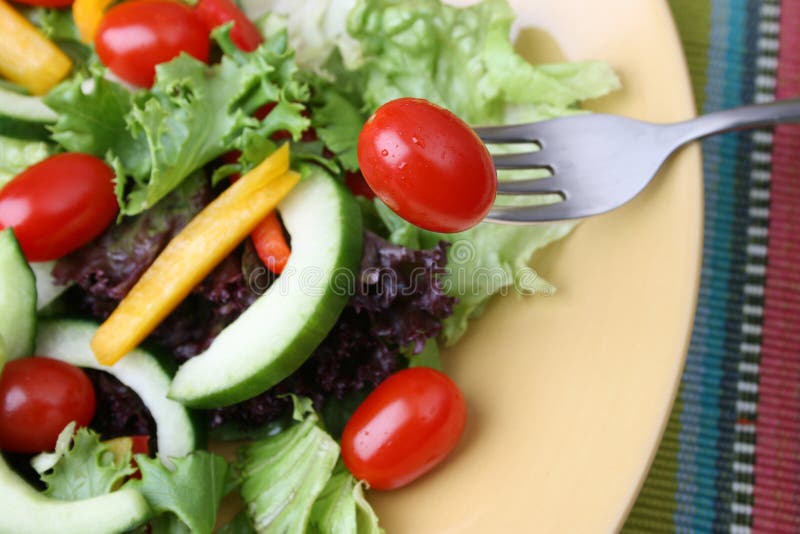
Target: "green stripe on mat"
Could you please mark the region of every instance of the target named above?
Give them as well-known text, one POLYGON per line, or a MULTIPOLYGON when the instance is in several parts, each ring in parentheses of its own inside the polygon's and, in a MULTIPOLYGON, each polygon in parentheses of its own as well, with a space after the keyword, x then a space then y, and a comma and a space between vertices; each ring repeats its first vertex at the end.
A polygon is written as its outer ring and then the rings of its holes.
MULTIPOLYGON (((678 489, 676 475, 678 464, 677 454, 679 447, 680 418, 682 407, 679 394, 672 410, 662 442, 641 492, 628 519, 622 529, 623 533, 654 533, 674 531, 674 516, 676 509, 676 494, 678 489)), ((711 0, 669 0, 685 53, 687 57, 697 108, 702 110, 707 77, 708 58, 707 53, 711 28, 711 0)))
POLYGON ((705 90, 707 81, 708 51, 711 28, 711 0, 669 0, 669 2, 689 65, 689 70, 695 97, 697 109, 703 109, 705 90))
POLYGON ((675 496, 677 489, 676 473, 678 463, 677 459, 678 441, 680 426, 680 415, 682 407, 678 396, 670 416, 661 446, 658 451, 647 479, 633 509, 622 530, 623 533, 649 532, 670 532, 674 531, 673 518, 676 509, 675 496))

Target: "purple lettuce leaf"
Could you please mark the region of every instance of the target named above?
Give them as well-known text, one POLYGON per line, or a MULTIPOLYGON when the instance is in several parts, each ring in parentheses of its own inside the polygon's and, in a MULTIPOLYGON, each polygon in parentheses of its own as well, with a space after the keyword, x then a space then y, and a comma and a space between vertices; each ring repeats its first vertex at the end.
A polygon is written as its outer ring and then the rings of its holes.
POLYGON ((292 402, 284 395, 291 393, 311 398, 319 410, 331 398, 342 400, 353 394, 370 390, 406 363, 401 354, 409 352, 416 354, 422 351, 427 340, 440 334, 442 320, 451 314, 456 300, 443 292, 440 277, 445 268, 447 245, 444 241, 429 250, 415 250, 392 244, 372 232, 366 231, 364 237, 364 250, 355 291, 334 327, 305 364, 292 375, 263 394, 235 405, 211 411, 210 423, 212 428, 232 426, 245 430, 256 428, 287 414, 292 402))

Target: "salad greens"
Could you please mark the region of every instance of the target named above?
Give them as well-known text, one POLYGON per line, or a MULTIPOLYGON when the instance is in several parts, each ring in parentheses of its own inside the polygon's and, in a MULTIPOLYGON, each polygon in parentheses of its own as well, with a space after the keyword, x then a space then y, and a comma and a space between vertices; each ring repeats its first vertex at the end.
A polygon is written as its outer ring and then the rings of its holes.
POLYGON ((228 464, 224 458, 206 451, 195 451, 184 457, 170 459, 175 466, 174 470, 167 468, 159 459, 140 454, 135 455, 135 461, 141 473, 141 480, 131 480, 127 485, 138 490, 143 494, 155 513, 160 515, 167 514, 162 520, 169 524, 177 519, 194 534, 210 534, 216 522, 217 512, 222 498, 225 494, 228 471, 228 464))
POLYGON ((89 429, 82 428, 70 436, 70 432, 74 432, 74 424, 66 428, 68 439, 63 439, 64 433, 60 436, 54 455, 55 462, 50 469, 41 474, 41 479, 47 486, 45 493, 55 498, 63 500, 79 500, 106 494, 117 488, 124 479, 135 472, 130 462, 131 456, 130 452, 119 455, 106 443, 101 442, 98 435, 89 429))
MULTIPOLYGON (((266 156, 263 150, 254 150, 254 144, 281 130, 289 131, 296 138, 311 122, 301 115, 303 108, 298 102, 308 99, 308 88, 297 79, 297 70, 284 32, 271 36, 256 52, 224 55, 220 63, 209 66, 187 55, 158 66, 156 81, 152 89, 131 93, 125 87, 103 78, 104 70, 93 69, 89 74, 80 75, 57 87, 44 101, 60 115, 53 129, 53 138, 69 151, 83 152, 108 159, 117 172, 116 190, 122 215, 136 215, 155 205, 194 171, 230 150, 240 149, 251 164, 266 156), (250 115, 259 107, 276 102, 276 106, 262 122, 250 115)), ((221 46, 227 46, 227 33, 215 33, 221 46)))
MULTIPOLYGON (((579 101, 601 96, 621 87, 618 77, 606 63, 590 61, 533 66, 516 53, 509 38, 514 15, 506 0, 486 0, 466 8, 453 7, 438 0, 356 0, 347 20, 333 16, 302 24, 295 13, 305 11, 280 0, 269 0, 267 7, 290 13, 285 20, 291 44, 309 65, 317 65, 335 91, 327 96, 326 107, 336 111, 324 115, 348 117, 337 126, 343 152, 338 153, 341 159, 355 158, 355 143, 348 147, 345 140, 356 140, 361 125, 350 119, 358 108, 367 115, 389 100, 403 96, 423 98, 445 106, 471 124, 522 122, 580 113, 579 101), (326 40, 327 46, 313 45, 321 40, 326 40)), ((448 256, 447 291, 459 300, 452 316, 443 321, 442 342, 452 346, 465 332, 470 318, 477 317, 492 295, 511 290, 524 294, 553 294, 556 288, 528 267, 534 252, 570 233, 575 223, 561 223, 544 226, 507 226, 484 223, 458 234, 437 234, 412 226, 376 200, 376 211, 389 231, 391 242, 413 248, 429 248, 441 240, 453 243, 448 256)), ((300 1, 301 6, 318 11, 321 3, 330 11, 337 2, 300 1)))
POLYGON ((364 498, 361 485, 338 463, 339 445, 321 426, 310 400, 293 397, 295 423, 277 435, 247 445, 241 451, 238 466, 242 479, 241 494, 256 531, 288 533, 321 532, 355 532, 376 533, 381 532, 374 512, 364 498))
POLYGON ((30 166, 40 161, 53 154, 54 150, 51 144, 41 141, 33 141, 0 136, 0 188, 18 174, 30 166))
MULTIPOLYGON (((119 223, 81 250, 58 261, 54 275, 60 283, 76 282, 83 311, 102 318, 117 304, 173 235, 213 197, 213 189, 224 177, 249 170, 286 140, 291 143, 294 167, 320 164, 339 179, 358 169, 357 140, 364 121, 382 104, 397 97, 422 97, 452 110, 471 124, 522 122, 580 113, 579 102, 618 89, 619 80, 607 64, 598 61, 532 66, 516 53, 509 38, 514 15, 506 0, 486 0, 462 9, 432 0, 243 0, 244 8, 264 32, 265 42, 253 52, 239 51, 230 39, 230 24, 212 32, 222 58, 210 66, 184 54, 158 67, 154 87, 133 92, 110 76, 89 47, 80 43, 68 11, 26 7, 25 14, 76 60, 76 74, 49 93, 43 100, 58 116, 46 141, 0 137, 0 187, 22 170, 59 150, 88 153, 104 159, 117 171, 116 192, 121 210, 119 223)), ((534 252, 570 233, 573 223, 513 227, 483 223, 457 235, 429 232, 406 222, 380 202, 358 198, 367 230, 356 289, 333 329, 302 368, 272 390, 239 404, 208 412, 213 425, 276 423, 243 448, 232 466, 215 454, 198 450, 165 466, 161 460, 115 450, 92 430, 65 428, 54 453, 40 455, 34 463, 51 497, 72 501, 130 488, 142 493, 153 512, 152 532, 212 532, 222 497, 237 486, 247 508, 219 532, 381 532, 375 513, 364 498, 363 485, 344 469, 335 437, 366 391, 400 365, 440 367, 439 344, 455 344, 494 294, 552 294, 556 289, 528 266, 534 252), (401 293, 419 267, 430 277, 413 295, 401 293), (387 289, 368 277, 373 268, 394 273, 394 285, 387 289), (275 419, 290 403, 294 405, 293 422, 275 419), (133 458, 142 476, 131 480, 133 458)), ((166 321, 153 337, 184 360, 205 349, 224 327, 256 299, 245 287, 260 265, 247 244, 229 256, 166 321)))
POLYGON ((153 522, 153 532, 174 532, 211 533, 216 521, 219 504, 227 489, 228 464, 224 458, 205 451, 195 451, 182 458, 171 458, 174 468, 167 468, 159 458, 153 458, 140 454, 132 456, 131 452, 114 448, 110 442, 102 441, 97 433, 84 427, 76 431, 72 422, 61 434, 54 452, 37 456, 33 462, 46 486, 45 494, 60 500, 80 500, 107 494, 124 487, 137 490, 145 497, 156 518, 153 522), (142 474, 140 479, 129 478, 138 470, 142 474))

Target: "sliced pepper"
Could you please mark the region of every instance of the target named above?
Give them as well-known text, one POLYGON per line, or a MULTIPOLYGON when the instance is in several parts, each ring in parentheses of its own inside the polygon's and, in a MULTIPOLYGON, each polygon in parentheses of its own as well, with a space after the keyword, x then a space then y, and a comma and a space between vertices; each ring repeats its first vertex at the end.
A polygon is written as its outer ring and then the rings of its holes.
POLYGON ((281 274, 285 266, 289 259, 291 251, 289 245, 286 240, 281 222, 274 210, 259 223, 251 234, 251 238, 258 256, 268 269, 275 274, 281 274))
POLYGON ((100 326, 90 343, 99 364, 112 365, 143 341, 157 326, 255 227, 288 193, 301 177, 296 173, 289 170, 289 145, 283 145, 280 149, 233 184, 195 217, 179 234, 174 237, 106 321, 100 326))
POLYGON ((20 85, 35 95, 45 94, 70 73, 72 62, 55 44, 42 35, 38 29, 4 0, 0 0, 0 62, 0 76, 20 85))
POLYGON ((85 43, 92 43, 105 11, 108 7, 112 4, 113 0, 75 0, 72 6, 72 12, 74 21, 80 35, 81 40, 85 43))

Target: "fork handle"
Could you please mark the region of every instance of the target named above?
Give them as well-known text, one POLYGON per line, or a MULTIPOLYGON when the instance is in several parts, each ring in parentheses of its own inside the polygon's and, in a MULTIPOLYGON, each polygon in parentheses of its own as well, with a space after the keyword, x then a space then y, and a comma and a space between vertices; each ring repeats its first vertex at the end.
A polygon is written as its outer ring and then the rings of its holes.
POLYGON ((770 103, 752 105, 714 112, 686 121, 675 124, 671 126, 678 136, 680 145, 712 135, 737 130, 764 127, 782 123, 800 122, 800 98, 775 101, 770 103))

